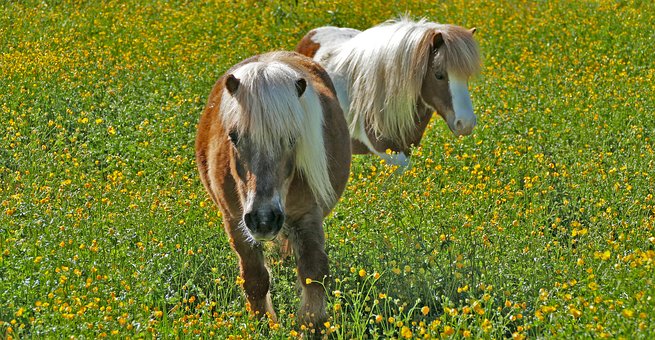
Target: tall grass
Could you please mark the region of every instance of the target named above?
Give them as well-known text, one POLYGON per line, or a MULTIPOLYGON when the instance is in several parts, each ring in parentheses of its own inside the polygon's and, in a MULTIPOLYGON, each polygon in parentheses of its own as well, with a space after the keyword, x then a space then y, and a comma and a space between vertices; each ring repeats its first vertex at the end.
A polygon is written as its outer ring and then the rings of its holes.
POLYGON ((346 1, 231 2, 131 1, 116 2, 38 1, 5 2, 0 6, 0 206, 0 338, 83 337, 182 337, 287 338, 301 335, 294 313, 298 302, 293 264, 270 249, 269 263, 273 276, 273 300, 281 323, 259 321, 248 315, 239 285, 237 261, 226 240, 219 215, 198 181, 193 156, 194 129, 212 84, 231 65, 251 55, 277 49, 290 49, 311 27, 339 25, 364 29, 400 14, 478 28, 476 35, 484 55, 483 73, 469 84, 479 124, 471 137, 455 139, 440 119, 432 120, 421 147, 415 150, 410 170, 400 175, 373 157, 355 156, 350 183, 340 203, 325 224, 333 280, 325 283, 331 318, 325 332, 335 338, 386 337, 457 337, 652 338, 655 333, 655 289, 653 284, 655 252, 655 154, 655 68, 652 61, 655 8, 649 1, 454 1, 438 4, 405 0, 391 5, 346 1))

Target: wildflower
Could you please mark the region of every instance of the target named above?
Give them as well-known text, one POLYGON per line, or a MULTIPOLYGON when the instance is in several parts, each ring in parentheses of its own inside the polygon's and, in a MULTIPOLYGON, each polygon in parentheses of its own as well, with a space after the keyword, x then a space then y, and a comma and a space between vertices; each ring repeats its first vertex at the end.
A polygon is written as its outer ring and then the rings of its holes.
POLYGON ((358 274, 360 277, 364 277, 366 275, 366 271, 364 269, 360 269, 358 273, 358 274))
POLYGON ((486 318, 485 318, 482 323, 481 326, 484 332, 488 333, 492 328, 493 327, 490 320, 486 318))
POLYGON ((486 314, 485 313, 484 307, 483 309, 478 302, 473 305, 473 309, 477 314, 482 315, 486 314))
POLYGON ((22 306, 15 314, 16 317, 21 317, 23 314, 25 310, 22 306))
POLYGON ((413 335, 411 331, 408 326, 403 326, 401 330, 401 336, 407 339, 412 338, 413 335))
POLYGON ((551 313, 556 311, 556 307, 552 306, 542 306, 541 309, 542 312, 547 313, 551 313))
POLYGON ((450 336, 454 334, 454 328, 448 325, 444 326, 444 330, 441 335, 450 336))
POLYGON ((599 287, 597 283, 595 282, 590 282, 588 285, 589 288, 593 291, 597 290, 599 287))
POLYGON ((577 319, 577 318, 581 317, 582 313, 583 312, 579 310, 573 306, 570 306, 569 308, 569 312, 573 317, 577 319))
POLYGON ((518 332, 514 332, 513 334, 512 332, 512 339, 523 340, 527 337, 523 334, 518 332))
POLYGON ((428 306, 424 306, 421 308, 421 312, 423 315, 427 315, 429 313, 430 309, 428 306))

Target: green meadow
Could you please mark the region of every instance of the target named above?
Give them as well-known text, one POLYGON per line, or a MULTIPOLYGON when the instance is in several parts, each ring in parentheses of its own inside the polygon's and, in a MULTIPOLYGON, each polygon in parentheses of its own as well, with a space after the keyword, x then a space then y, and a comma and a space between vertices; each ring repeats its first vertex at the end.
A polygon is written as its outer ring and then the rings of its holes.
POLYGON ((256 319, 247 313, 241 290, 237 260, 222 229, 221 217, 199 181, 194 158, 195 128, 211 87, 224 71, 247 56, 273 50, 290 50, 312 27, 335 25, 364 29, 400 15, 477 28, 476 38, 484 56, 482 73, 468 84, 479 123, 471 137, 455 138, 440 117, 433 118, 420 147, 414 150, 411 169, 401 174, 372 156, 354 156, 350 182, 339 204, 324 223, 332 278, 325 282, 330 318, 322 331, 330 338, 602 338, 647 339, 655 337, 655 41, 655 6, 651 0, 581 1, 456 0, 443 2, 406 1, 370 3, 354 1, 23 1, 2 1, 0 11, 0 338, 297 338, 306 332, 298 323, 294 263, 271 246, 267 254, 272 277, 272 292, 279 323, 256 319))

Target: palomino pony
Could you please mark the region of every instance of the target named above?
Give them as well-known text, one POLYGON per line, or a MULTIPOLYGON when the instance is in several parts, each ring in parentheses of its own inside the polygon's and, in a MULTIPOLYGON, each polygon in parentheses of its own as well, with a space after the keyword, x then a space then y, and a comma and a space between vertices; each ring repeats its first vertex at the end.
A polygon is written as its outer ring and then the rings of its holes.
POLYGON ((433 112, 437 112, 456 136, 470 134, 477 123, 468 90, 468 78, 480 70, 480 58, 478 48, 473 36, 475 29, 465 29, 459 26, 433 23, 425 20, 415 21, 402 18, 396 21, 389 21, 364 31, 327 26, 314 29, 305 35, 296 47, 297 51, 314 59, 326 68, 335 86, 341 106, 348 122, 353 154, 374 153, 393 165, 408 166, 411 145, 418 146, 433 112), (388 148, 395 153, 387 154, 388 148))
POLYGON ((333 208, 344 189, 349 175, 351 157, 347 126, 331 81, 324 69, 311 59, 294 52, 274 52, 249 58, 231 68, 214 85, 199 123, 196 144, 196 160, 202 182, 214 202, 219 206, 232 247, 238 255, 245 294, 251 311, 262 316, 266 313, 276 320, 269 292, 270 280, 263 254, 262 243, 276 238, 278 234, 291 244, 296 259, 298 279, 302 289, 299 316, 303 322, 311 327, 320 327, 326 319, 324 287, 320 284, 328 275, 328 260, 324 247, 323 219, 333 208))

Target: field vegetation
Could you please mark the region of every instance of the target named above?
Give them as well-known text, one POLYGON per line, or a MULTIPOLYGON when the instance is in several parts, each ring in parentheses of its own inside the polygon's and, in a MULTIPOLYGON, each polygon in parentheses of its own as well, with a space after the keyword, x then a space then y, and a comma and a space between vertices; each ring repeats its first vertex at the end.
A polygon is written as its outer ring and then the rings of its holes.
POLYGON ((415 149, 411 169, 401 174, 372 156, 355 156, 347 191, 325 224, 332 277, 326 284, 330 319, 324 328, 331 338, 653 338, 655 334, 655 89, 654 36, 655 4, 638 0, 557 1, 481 0, 369 2, 355 1, 27 1, 2 1, 0 13, 0 338, 295 338, 303 333, 294 314, 298 303, 293 262, 282 258, 273 246, 268 259, 273 276, 273 300, 280 322, 257 321, 245 311, 236 258, 222 230, 221 217, 201 186, 194 161, 195 127, 212 85, 225 70, 245 57, 271 50, 291 49, 309 29, 330 24, 364 29, 402 14, 479 29, 476 34, 485 60, 482 73, 469 84, 479 124, 472 136, 455 139, 439 117, 432 120, 421 147, 415 149))

